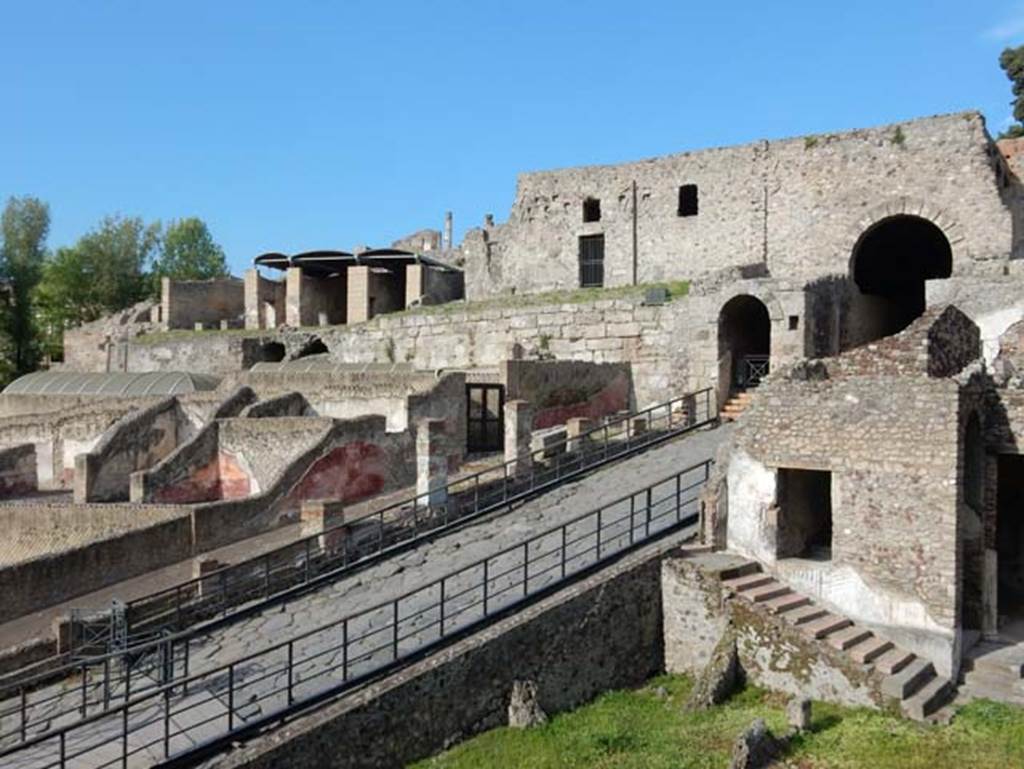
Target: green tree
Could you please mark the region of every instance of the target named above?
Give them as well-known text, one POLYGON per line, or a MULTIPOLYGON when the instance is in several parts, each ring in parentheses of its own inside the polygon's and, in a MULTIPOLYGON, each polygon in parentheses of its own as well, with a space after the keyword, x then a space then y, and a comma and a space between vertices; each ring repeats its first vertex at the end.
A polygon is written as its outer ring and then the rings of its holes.
POLYGON ((0 322, 0 328, 4 337, 6 371, 0 371, 0 377, 7 378, 31 371, 37 365, 39 349, 34 318, 33 293, 40 279, 46 254, 45 244, 49 229, 50 219, 48 206, 36 197, 10 197, 0 217, 0 282, 4 283, 2 292, 4 308, 0 322))
POLYGON ((1013 107, 1013 117, 1017 122, 1009 127, 1000 134, 999 138, 1016 138, 1024 135, 1024 45, 1013 48, 1005 48, 999 57, 999 64, 1011 82, 1014 99, 1011 103, 1013 107))
POLYGON ((57 351, 61 348, 63 329, 98 319, 102 316, 125 308, 145 298, 149 292, 150 284, 146 270, 158 249, 160 238, 160 224, 147 225, 138 217, 127 218, 115 216, 103 219, 97 228, 83 236, 74 246, 61 248, 45 265, 36 295, 40 316, 46 327, 45 343, 48 350, 57 351))
POLYGON ((213 239, 206 224, 200 218, 191 217, 170 222, 163 235, 161 252, 154 264, 153 275, 156 282, 162 277, 192 280, 202 280, 220 277, 228 274, 224 251, 213 239))

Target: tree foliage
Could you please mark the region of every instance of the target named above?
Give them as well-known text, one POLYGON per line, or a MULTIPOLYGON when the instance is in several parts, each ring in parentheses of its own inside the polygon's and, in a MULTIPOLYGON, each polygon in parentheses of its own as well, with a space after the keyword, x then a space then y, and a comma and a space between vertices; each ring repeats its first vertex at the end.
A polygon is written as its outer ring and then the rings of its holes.
POLYGON ((33 369, 37 363, 39 351, 34 319, 33 292, 39 282, 46 256, 46 240, 49 230, 50 218, 48 206, 37 198, 27 197, 10 197, 0 217, 0 278, 3 310, 0 316, 0 334, 4 350, 4 364, 0 369, 0 377, 5 380, 33 369))
POLYGON ((999 57, 999 64, 1012 84, 1013 102, 1013 117, 1017 122, 1001 134, 999 138, 1016 138, 1024 135, 1024 45, 1013 48, 1005 48, 999 57))
POLYGON ((170 222, 163 234, 161 252, 153 267, 153 274, 157 281, 162 277, 190 280, 202 280, 220 277, 227 275, 227 265, 223 249, 214 241, 207 226, 202 220, 195 217, 190 217, 170 222))

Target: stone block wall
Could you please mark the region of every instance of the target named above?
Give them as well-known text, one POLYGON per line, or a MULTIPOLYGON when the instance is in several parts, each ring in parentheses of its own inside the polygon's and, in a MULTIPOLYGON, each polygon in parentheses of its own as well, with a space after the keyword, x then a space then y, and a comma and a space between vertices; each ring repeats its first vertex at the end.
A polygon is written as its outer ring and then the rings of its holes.
POLYGON ((271 329, 284 324, 286 316, 286 300, 287 288, 284 280, 273 280, 263 277, 256 268, 246 270, 244 277, 244 305, 245 329, 271 329))
POLYGON ((849 272, 849 263, 857 240, 872 224, 891 215, 907 213, 929 219, 941 228, 954 247, 954 274, 997 274, 1013 249, 1013 226, 1009 191, 1001 185, 999 172, 1004 165, 977 112, 964 112, 869 129, 690 152, 620 165, 583 167, 521 174, 508 223, 466 236, 467 295, 473 299, 514 290, 521 293, 579 286, 578 257, 580 236, 603 234, 605 246, 605 286, 671 279, 691 279, 724 267, 764 263, 773 275, 804 281, 849 272), (697 185, 697 215, 680 216, 680 187, 697 185), (587 198, 600 200, 600 221, 584 222, 583 207, 587 198))
POLYGON ((761 561, 787 581, 864 624, 885 627, 886 634, 933 661, 946 675, 958 662, 960 575, 958 519, 961 474, 959 385, 953 380, 867 376, 817 382, 777 382, 761 387, 737 429, 728 469, 728 547, 761 561), (787 510, 780 495, 780 467, 831 472, 831 560, 824 563, 781 557, 780 533, 787 510))
POLYGON ((0 498, 21 496, 38 490, 38 480, 35 444, 23 444, 0 450, 0 498))
POLYGON ((233 326, 241 326, 245 311, 245 285, 242 280, 231 277, 208 280, 174 280, 164 277, 161 281, 161 303, 163 324, 166 329, 193 329, 197 322, 208 328, 218 328, 222 320, 233 326))
POLYGON ((506 400, 526 400, 533 408, 533 429, 541 429, 564 424, 573 417, 597 418, 625 410, 631 410, 634 405, 631 371, 628 363, 595 363, 582 361, 508 360, 501 365, 501 377, 506 387, 506 400))

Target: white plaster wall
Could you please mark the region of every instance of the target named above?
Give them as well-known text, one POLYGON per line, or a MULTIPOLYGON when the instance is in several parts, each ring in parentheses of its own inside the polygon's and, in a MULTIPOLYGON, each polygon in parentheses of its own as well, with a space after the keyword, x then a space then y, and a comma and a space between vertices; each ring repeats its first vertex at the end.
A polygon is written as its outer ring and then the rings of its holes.
POLYGON ((745 451, 737 450, 732 454, 727 472, 728 496, 727 547, 741 555, 771 563, 775 558, 773 538, 766 525, 766 514, 769 507, 775 503, 777 483, 776 472, 753 459, 745 451))
POLYGON ((386 432, 402 432, 408 427, 408 412, 406 396, 389 398, 385 397, 362 399, 328 400, 312 400, 311 405, 318 416, 339 419, 351 419, 373 414, 383 415, 386 420, 386 432))

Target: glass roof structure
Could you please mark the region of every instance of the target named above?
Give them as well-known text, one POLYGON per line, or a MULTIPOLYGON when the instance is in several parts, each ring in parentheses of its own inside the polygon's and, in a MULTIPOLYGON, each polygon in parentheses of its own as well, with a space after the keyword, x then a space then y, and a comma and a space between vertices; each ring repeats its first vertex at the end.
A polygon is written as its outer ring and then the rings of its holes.
POLYGON ((135 397, 176 395, 216 389, 221 378, 210 375, 181 372, 120 372, 104 373, 61 371, 40 371, 25 375, 11 382, 1 393, 7 395, 79 395, 109 397, 135 397))

